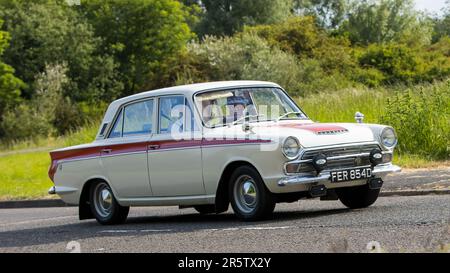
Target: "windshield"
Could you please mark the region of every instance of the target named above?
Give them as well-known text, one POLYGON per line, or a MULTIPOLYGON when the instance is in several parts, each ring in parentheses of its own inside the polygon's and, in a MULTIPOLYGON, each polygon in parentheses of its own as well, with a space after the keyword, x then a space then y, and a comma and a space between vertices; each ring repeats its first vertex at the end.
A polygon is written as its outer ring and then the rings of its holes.
POLYGON ((294 102, 279 88, 247 88, 239 89, 207 92, 198 94, 195 98, 196 104, 201 116, 204 125, 211 128, 239 123, 246 121, 254 122, 261 121, 269 121, 283 119, 307 119, 306 115, 302 112, 294 102))

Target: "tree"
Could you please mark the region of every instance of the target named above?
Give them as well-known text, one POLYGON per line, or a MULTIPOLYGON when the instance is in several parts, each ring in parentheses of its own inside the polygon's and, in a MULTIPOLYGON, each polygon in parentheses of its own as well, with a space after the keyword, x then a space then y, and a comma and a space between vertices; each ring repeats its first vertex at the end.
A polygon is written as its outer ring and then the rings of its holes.
POLYGON ((431 25, 420 13, 415 10, 413 0, 365 0, 361 2, 354 2, 353 6, 348 16, 348 19, 341 28, 342 31, 347 32, 353 43, 365 45, 373 43, 402 42, 424 45, 429 43, 431 39, 431 25))
POLYGON ((295 13, 302 15, 311 15, 317 18, 317 23, 322 27, 325 28, 335 29, 339 27, 345 19, 348 13, 348 10, 350 6, 349 0, 294 0, 294 9, 295 13))
POLYGON ((435 42, 439 41, 442 37, 446 36, 450 36, 450 1, 446 1, 447 5, 443 10, 443 15, 444 16, 440 17, 433 18, 434 27, 433 34, 433 42, 435 42))
POLYGON ((36 76, 44 72, 47 65, 67 63, 67 75, 71 83, 65 88, 64 93, 76 101, 94 101, 115 98, 122 89, 121 84, 116 80, 115 65, 111 57, 102 53, 100 38, 95 37, 92 29, 73 7, 68 6, 65 1, 47 0, 32 1, 28 0, 17 1, 1 0, 0 16, 5 19, 5 28, 11 35, 11 45, 5 52, 5 60, 14 66, 17 75, 28 84, 28 88, 24 90, 23 96, 28 99, 34 96, 36 91, 35 84, 36 76))
POLYGON ((86 16, 94 28, 96 36, 102 37, 102 48, 114 57, 114 61, 119 64, 118 70, 120 80, 124 85, 124 94, 130 94, 160 85, 155 79, 160 75, 164 75, 170 64, 193 36, 188 25, 189 13, 180 2, 173 0, 84 0, 80 7, 81 12, 86 16))
MULTIPOLYGON (((5 49, 8 45, 10 38, 8 33, 0 30, 0 122, 5 109, 5 108, 13 104, 19 100, 20 96, 20 89, 24 87, 24 83, 19 79, 14 76, 14 69, 10 66, 3 62, 2 62, 1 58, 5 49)), ((0 20, 0 28, 2 27, 3 21, 0 20)))
POLYGON ((229 36, 241 30, 244 25, 270 24, 282 21, 291 15, 292 5, 292 0, 203 0, 199 2, 205 11, 203 18, 199 25, 197 33, 201 36, 208 35, 216 35, 220 36, 225 35, 229 36))

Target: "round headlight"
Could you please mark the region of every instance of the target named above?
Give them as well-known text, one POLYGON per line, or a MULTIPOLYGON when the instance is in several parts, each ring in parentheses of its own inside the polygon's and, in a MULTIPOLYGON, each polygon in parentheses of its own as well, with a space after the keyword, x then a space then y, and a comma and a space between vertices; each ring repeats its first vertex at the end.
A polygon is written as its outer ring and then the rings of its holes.
POLYGON ((393 128, 388 127, 384 129, 383 130, 381 134, 381 142, 384 147, 388 148, 392 148, 396 146, 397 142, 397 137, 395 132, 393 128))
POLYGON ((291 160, 296 158, 298 156, 301 147, 299 142, 297 138, 293 137, 289 137, 283 142, 282 151, 283 153, 286 157, 287 158, 291 160))

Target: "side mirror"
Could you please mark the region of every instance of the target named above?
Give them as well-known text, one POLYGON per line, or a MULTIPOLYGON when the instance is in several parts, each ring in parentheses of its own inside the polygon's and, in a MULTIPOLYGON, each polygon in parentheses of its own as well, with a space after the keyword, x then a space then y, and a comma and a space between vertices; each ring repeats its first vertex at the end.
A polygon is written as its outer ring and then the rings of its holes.
POLYGON ((364 114, 360 113, 361 112, 356 112, 355 115, 355 119, 357 123, 363 123, 364 117, 365 117, 364 114))

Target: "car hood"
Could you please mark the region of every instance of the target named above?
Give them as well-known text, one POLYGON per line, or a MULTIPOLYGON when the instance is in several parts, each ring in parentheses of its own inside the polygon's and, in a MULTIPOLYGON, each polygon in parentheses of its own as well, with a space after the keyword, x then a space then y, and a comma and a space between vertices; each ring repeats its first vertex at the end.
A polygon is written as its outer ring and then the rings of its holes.
POLYGON ((370 127, 365 124, 349 123, 317 123, 307 120, 302 120, 294 121, 289 121, 250 123, 250 129, 244 132, 241 124, 231 127, 216 128, 219 130, 214 130, 216 135, 220 131, 226 135, 243 136, 260 139, 270 139, 276 141, 281 141, 290 136, 298 137, 301 145, 306 148, 332 145, 339 144, 345 144, 376 141, 373 133, 370 127))

